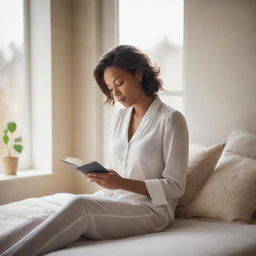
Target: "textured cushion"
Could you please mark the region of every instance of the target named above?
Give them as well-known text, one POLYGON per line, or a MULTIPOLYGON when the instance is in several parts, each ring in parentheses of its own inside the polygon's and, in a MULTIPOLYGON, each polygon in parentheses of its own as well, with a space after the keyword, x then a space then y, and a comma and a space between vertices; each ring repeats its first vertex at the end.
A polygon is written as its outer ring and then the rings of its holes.
POLYGON ((239 221, 249 223, 256 208, 256 135, 243 131, 234 130, 230 135, 223 152, 212 174, 192 202, 188 205, 184 207, 179 207, 178 211, 178 215, 182 217, 192 217, 194 216, 220 219, 224 221, 231 222, 239 221))
POLYGON ((183 196, 180 200, 178 204, 183 206, 186 205, 192 201, 198 192, 203 186, 213 170, 224 148, 224 144, 219 144, 208 147, 200 146, 196 144, 191 143, 189 146, 189 152, 188 173, 186 185, 185 192, 183 196))

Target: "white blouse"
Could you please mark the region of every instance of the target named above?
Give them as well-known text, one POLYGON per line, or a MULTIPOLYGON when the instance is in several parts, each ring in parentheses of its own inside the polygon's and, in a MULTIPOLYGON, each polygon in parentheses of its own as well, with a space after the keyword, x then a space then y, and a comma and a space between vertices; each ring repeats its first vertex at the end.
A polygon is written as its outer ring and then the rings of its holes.
POLYGON ((183 195, 185 188, 187 174, 188 154, 188 132, 186 122, 182 114, 162 102, 158 96, 157 96, 148 109, 135 132, 128 142, 128 131, 133 107, 121 109, 114 118, 111 126, 109 158, 109 167, 119 173, 122 177, 137 180, 144 180, 150 197, 143 195, 123 190, 111 190, 103 189, 105 196, 118 200, 123 200, 139 202, 151 202, 153 207, 171 204, 174 211, 179 198, 183 195))

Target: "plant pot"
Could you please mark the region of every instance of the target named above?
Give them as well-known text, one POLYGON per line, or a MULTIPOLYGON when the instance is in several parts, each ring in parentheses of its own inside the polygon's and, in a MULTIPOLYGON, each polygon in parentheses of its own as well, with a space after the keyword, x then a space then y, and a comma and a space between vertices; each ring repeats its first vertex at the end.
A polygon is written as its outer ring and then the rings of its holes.
POLYGON ((10 156, 2 156, 2 160, 4 172, 5 175, 16 175, 18 163, 18 157, 10 156))

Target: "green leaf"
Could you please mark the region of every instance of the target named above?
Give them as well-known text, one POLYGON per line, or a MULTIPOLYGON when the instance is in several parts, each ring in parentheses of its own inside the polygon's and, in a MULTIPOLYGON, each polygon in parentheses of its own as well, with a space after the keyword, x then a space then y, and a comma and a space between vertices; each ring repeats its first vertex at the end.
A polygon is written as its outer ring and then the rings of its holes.
POLYGON ((8 130, 12 133, 16 130, 16 123, 12 122, 9 122, 7 125, 8 130))
POLYGON ((6 135, 8 131, 7 127, 4 131, 4 132, 6 135))
POLYGON ((23 149, 23 146, 22 145, 14 144, 13 147, 18 153, 21 153, 23 149))
POLYGON ((9 141, 9 137, 6 135, 4 135, 3 138, 3 142, 7 145, 9 141))
POLYGON ((19 137, 14 140, 16 142, 22 142, 22 137, 19 137))

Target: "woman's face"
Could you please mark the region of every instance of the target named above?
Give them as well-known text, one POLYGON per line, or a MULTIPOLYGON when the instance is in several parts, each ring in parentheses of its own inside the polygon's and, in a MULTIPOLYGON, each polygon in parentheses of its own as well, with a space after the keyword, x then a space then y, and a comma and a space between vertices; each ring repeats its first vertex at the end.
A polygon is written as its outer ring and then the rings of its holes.
POLYGON ((126 107, 132 106, 138 102, 142 94, 145 94, 140 84, 141 76, 140 72, 133 75, 132 74, 117 67, 109 67, 105 69, 104 74, 104 80, 107 86, 111 92, 114 98, 121 103, 126 107))

